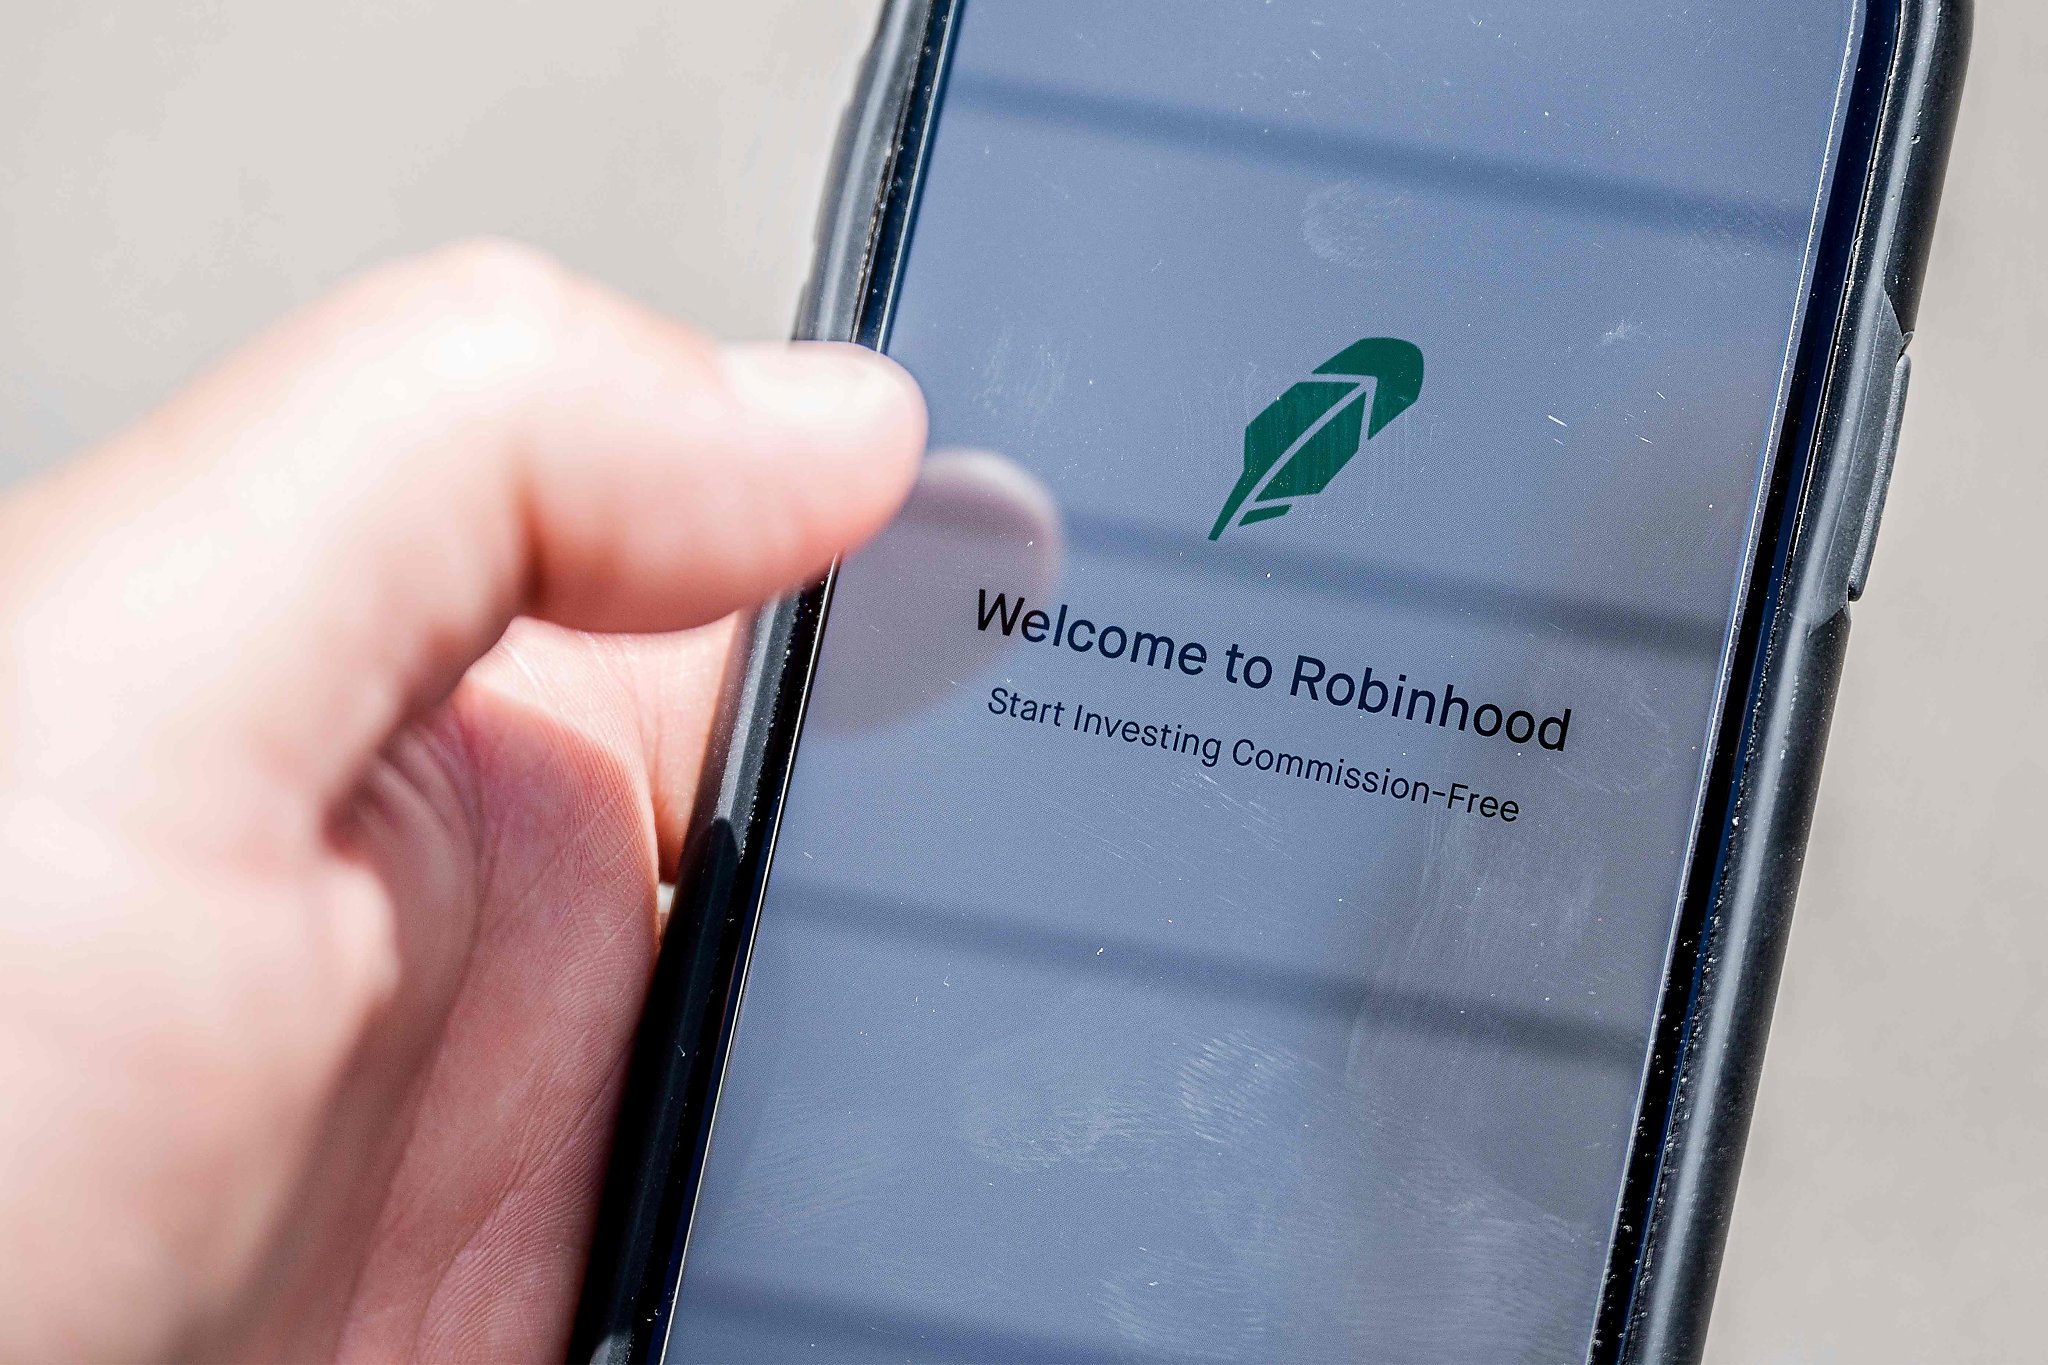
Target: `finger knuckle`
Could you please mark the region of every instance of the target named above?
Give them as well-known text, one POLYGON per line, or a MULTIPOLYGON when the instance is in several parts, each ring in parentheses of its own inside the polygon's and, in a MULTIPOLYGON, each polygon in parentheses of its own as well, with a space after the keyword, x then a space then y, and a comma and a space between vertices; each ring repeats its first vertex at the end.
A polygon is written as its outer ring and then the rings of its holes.
POLYGON ((508 309, 523 313, 545 314, 562 312, 577 289, 571 272, 552 256, 528 245, 506 239, 483 237, 457 242, 425 258, 421 265, 444 294, 471 301, 485 311, 508 309))
POLYGON ((398 283, 400 307, 419 349, 414 356, 423 369, 448 386, 463 388, 509 380, 541 364, 560 349, 579 304, 580 284, 574 275, 548 255, 520 244, 481 238, 449 247, 418 262, 398 283))

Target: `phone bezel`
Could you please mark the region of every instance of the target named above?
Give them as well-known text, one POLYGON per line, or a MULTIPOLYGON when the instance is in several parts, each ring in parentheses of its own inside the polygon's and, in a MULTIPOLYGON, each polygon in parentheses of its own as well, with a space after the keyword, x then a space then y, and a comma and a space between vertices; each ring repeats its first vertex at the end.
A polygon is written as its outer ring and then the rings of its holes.
MULTIPOLYGON (((1847 609, 1818 542, 1840 514, 1837 468, 1849 462, 1841 420, 1856 355, 1912 325, 1971 19, 1969 0, 1866 0, 1865 30, 1780 441, 1724 689, 1724 705, 1627 1170, 1590 1359, 1597 1361, 1697 1358, 1718 1265, 1847 630, 1847 609)), ((759 617, 723 697, 718 724, 731 739, 706 772, 692 846, 632 1063, 571 1359, 660 1359, 686 1256, 689 1225, 832 585, 831 578, 759 617)), ((818 261, 796 334, 882 346, 912 231, 960 0, 890 0, 846 123, 821 225, 818 261)))

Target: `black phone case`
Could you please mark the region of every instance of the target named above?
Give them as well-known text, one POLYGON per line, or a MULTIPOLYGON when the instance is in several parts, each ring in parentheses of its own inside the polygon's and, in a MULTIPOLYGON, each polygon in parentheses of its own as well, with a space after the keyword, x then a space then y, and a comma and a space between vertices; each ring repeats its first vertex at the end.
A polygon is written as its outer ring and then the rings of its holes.
MULTIPOLYGON (((1906 359, 1958 106, 1973 0, 1899 0, 1896 30, 1869 24, 1825 238, 1835 249, 1820 269, 1733 666, 1729 694, 1641 1111, 1592 1352, 1595 1361, 1690 1362, 1701 1357, 1847 643, 1850 609, 1868 570, 1910 364, 1906 359)), ((709 1125, 822 627, 830 581, 758 616, 726 682, 692 838, 623 1093, 612 1159, 568 1355, 608 1365, 660 1359, 709 1125)), ((957 7, 953 0, 888 0, 841 131, 796 336, 880 344, 904 256, 957 7)))

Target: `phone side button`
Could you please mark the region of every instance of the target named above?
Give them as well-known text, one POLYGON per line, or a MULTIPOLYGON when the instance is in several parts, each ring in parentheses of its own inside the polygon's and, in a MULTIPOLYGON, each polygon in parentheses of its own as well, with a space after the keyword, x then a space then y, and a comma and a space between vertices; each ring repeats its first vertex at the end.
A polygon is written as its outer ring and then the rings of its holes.
POLYGON ((1912 373, 1911 356, 1901 356, 1895 371, 1881 433, 1869 457, 1874 463, 1868 502, 1863 513, 1847 581, 1847 597, 1850 602, 1859 601, 1864 594, 1900 439, 1901 423, 1912 373))

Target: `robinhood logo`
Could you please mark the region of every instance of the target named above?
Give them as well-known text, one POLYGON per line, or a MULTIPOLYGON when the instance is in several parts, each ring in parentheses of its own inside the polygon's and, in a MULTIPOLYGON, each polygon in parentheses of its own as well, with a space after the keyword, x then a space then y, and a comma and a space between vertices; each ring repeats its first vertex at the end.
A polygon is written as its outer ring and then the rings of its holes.
POLYGON ((1416 345, 1393 338, 1370 338, 1350 346, 1313 372, 1317 377, 1294 385, 1248 424, 1245 435, 1243 471, 1214 526, 1209 539, 1218 540, 1231 526, 1246 527, 1286 515, 1296 499, 1320 494, 1357 453, 1363 441, 1377 435, 1417 401, 1423 384, 1424 357, 1416 345), (1371 392, 1369 423, 1364 399, 1371 392))

